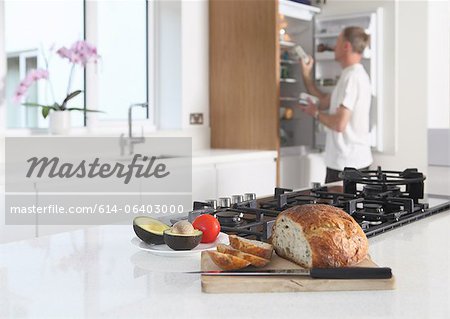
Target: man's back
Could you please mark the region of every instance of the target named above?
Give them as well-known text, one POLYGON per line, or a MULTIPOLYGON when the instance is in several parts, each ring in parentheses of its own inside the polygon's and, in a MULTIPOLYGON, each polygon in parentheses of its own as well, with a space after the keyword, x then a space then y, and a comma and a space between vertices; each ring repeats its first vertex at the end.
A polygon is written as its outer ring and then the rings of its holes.
POLYGON ((331 96, 330 107, 330 114, 336 113, 337 108, 341 105, 351 111, 351 117, 344 131, 344 132, 329 131, 327 135, 326 148, 326 161, 327 167, 337 170, 342 170, 347 166, 359 168, 369 166, 372 162, 372 157, 370 149, 369 122, 369 115, 371 100, 371 88, 369 76, 361 64, 357 63, 344 69, 340 78, 331 96))

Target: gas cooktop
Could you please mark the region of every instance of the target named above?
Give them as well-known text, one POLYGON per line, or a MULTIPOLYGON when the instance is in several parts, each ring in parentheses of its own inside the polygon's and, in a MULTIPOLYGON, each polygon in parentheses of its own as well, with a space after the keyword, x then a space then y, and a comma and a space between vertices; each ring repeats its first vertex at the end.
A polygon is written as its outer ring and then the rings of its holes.
POLYGON ((343 180, 342 185, 330 186, 323 186, 315 182, 311 189, 296 191, 283 188, 275 188, 273 197, 256 199, 256 194, 249 193, 200 202, 194 202, 193 209, 187 217, 192 222, 199 214, 213 214, 220 222, 222 231, 260 240, 266 240, 270 237, 274 221, 280 212, 290 207, 307 204, 327 204, 341 208, 353 217, 359 224, 368 237, 374 236, 431 215, 450 210, 450 196, 432 195, 424 195, 424 184, 425 176, 416 169, 407 169, 403 171, 383 171, 379 166, 377 170, 359 170, 352 168, 345 168, 340 176, 343 180))

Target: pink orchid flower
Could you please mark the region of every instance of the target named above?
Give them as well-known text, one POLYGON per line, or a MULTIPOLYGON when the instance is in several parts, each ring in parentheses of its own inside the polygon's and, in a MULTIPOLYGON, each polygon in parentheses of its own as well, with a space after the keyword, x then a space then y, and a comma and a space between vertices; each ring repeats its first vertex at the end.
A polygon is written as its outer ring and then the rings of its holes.
POLYGON ((16 103, 19 103, 24 96, 25 96, 27 91, 32 84, 37 81, 41 79, 48 79, 49 75, 48 71, 44 69, 33 69, 35 70, 31 70, 21 82, 16 90, 13 98, 16 103))
POLYGON ((84 67, 90 62, 96 63, 100 56, 98 55, 96 47, 92 45, 85 41, 77 41, 72 45, 70 49, 64 47, 60 48, 57 52, 62 58, 67 58, 71 63, 78 64, 82 65, 84 67))
MULTIPOLYGON (((90 62, 96 63, 100 57, 97 52, 97 48, 85 41, 76 41, 70 48, 62 47, 55 52, 61 57, 69 60, 71 64, 71 69, 69 75, 67 94, 62 103, 57 103, 56 101, 52 104, 46 105, 35 103, 22 103, 26 106, 41 107, 43 117, 46 118, 50 111, 71 111, 76 110, 86 112, 98 112, 97 110, 93 110, 78 108, 68 108, 67 104, 70 100, 79 95, 83 91, 79 90, 71 91, 71 85, 74 72, 77 64, 78 64, 84 67, 90 62)), ((41 79, 47 79, 49 83, 51 93, 55 101, 55 96, 52 85, 49 79, 49 74, 47 70, 43 69, 36 69, 29 72, 16 89, 13 99, 15 102, 20 103, 31 85, 35 82, 41 79)), ((48 67, 48 61, 44 54, 45 63, 48 67)), ((50 51, 53 51, 53 44, 50 51)))

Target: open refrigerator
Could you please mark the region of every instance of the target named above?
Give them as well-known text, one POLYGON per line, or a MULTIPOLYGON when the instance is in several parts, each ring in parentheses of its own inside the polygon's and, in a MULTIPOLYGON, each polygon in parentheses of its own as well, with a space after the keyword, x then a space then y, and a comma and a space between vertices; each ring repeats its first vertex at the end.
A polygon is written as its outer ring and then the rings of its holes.
POLYGON ((280 32, 280 147, 306 146, 315 149, 323 149, 325 142, 325 130, 312 118, 305 114, 297 107, 299 100, 300 93, 307 92, 301 74, 301 66, 294 49, 295 45, 300 45, 308 55, 313 56, 315 61, 313 75, 317 86, 322 92, 331 93, 335 86, 342 71, 341 67, 334 59, 333 49, 340 32, 347 26, 359 26, 365 29, 370 36, 370 45, 363 54, 362 64, 371 78, 372 90, 372 100, 370 117, 371 129, 371 144, 374 149, 381 151, 382 111, 383 86, 380 80, 382 76, 382 47, 381 34, 382 8, 372 12, 365 12, 340 16, 321 16, 319 11, 310 21, 288 10, 280 9, 279 26, 280 32))
POLYGON ((297 4, 286 0, 279 0, 280 76, 279 93, 280 143, 280 185, 284 187, 293 188, 309 187, 311 182, 324 182, 325 165, 321 153, 325 146, 326 129, 313 118, 302 112, 298 107, 300 93, 307 92, 302 76, 300 63, 294 49, 295 45, 300 45, 308 55, 312 55, 315 61, 313 75, 316 84, 321 91, 331 93, 334 88, 342 70, 340 66, 334 59, 333 49, 339 34, 346 26, 361 26, 371 37, 370 46, 364 53, 362 63, 371 79, 372 89, 372 101, 370 113, 370 120, 371 146, 378 151, 383 151, 382 138, 383 93, 382 72, 382 9, 339 16, 323 16, 319 8, 297 4), (309 15, 302 14, 300 9, 309 10, 309 15))

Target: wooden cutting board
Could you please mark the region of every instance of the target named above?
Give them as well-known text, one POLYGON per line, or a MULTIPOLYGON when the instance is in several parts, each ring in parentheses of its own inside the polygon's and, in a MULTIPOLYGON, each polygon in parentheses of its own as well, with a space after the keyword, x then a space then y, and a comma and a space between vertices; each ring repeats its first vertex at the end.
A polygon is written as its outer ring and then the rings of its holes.
MULTIPOLYGON (((391 290, 395 288, 395 278, 387 279, 368 279, 346 280, 324 279, 313 279, 307 276, 281 276, 277 277, 269 276, 201 276, 202 292, 209 293, 251 293, 274 292, 328 291, 350 291, 373 290, 391 290)), ((272 260, 267 266, 260 269, 292 269, 301 267, 289 261, 278 256, 274 253, 272 260)), ((213 263, 207 252, 203 251, 201 257, 201 267, 202 271, 217 270, 221 269, 213 263)), ((355 267, 379 267, 369 257, 355 267)))

